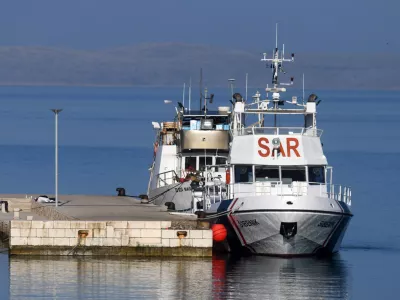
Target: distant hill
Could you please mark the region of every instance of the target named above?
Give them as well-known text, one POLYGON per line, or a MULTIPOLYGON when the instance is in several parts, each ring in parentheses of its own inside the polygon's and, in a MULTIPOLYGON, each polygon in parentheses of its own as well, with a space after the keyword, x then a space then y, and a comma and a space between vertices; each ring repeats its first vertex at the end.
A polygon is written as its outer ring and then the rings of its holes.
MULTIPOLYGON (((245 72, 249 73, 249 85, 262 88, 271 81, 271 72, 260 61, 262 51, 249 52, 232 49, 225 49, 211 46, 174 43, 146 44, 96 51, 87 51, 55 48, 33 47, 0 47, 0 85, 106 85, 151 86, 180 85, 192 76, 193 82, 198 82, 200 68, 203 68, 205 85, 213 86, 227 86, 227 78, 235 78, 244 82, 245 72)), ((305 72, 307 89, 400 89, 400 84, 397 79, 400 60, 400 54, 358 54, 296 53, 296 62, 287 66, 287 78, 294 75, 299 88, 301 84, 301 74, 305 72)))

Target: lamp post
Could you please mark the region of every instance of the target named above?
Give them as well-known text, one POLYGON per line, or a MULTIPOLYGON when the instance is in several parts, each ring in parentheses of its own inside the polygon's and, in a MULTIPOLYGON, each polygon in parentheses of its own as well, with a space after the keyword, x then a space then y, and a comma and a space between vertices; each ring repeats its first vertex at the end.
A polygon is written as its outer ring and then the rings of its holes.
POLYGON ((55 115, 55 195, 56 207, 58 207, 58 114, 63 110, 61 109, 51 109, 55 115))

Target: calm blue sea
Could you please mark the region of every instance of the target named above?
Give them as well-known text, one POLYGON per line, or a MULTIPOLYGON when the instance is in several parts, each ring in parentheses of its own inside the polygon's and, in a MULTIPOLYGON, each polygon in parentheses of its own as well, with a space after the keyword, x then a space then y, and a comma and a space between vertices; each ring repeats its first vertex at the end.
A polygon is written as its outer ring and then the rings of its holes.
MULTIPOLYGON (((326 155, 330 164, 334 167, 334 182, 352 186, 354 217, 344 240, 341 252, 331 259, 280 259, 264 257, 253 257, 239 259, 221 257, 210 260, 169 260, 68 258, 64 259, 10 258, 0 254, 0 294, 13 299, 107 299, 150 298, 183 299, 188 298, 211 299, 340 299, 396 299, 400 293, 398 278, 400 262, 400 232, 398 228, 398 215, 400 204, 398 195, 400 159, 400 92, 362 91, 316 91, 322 101, 318 108, 318 126, 324 130, 322 138, 326 155)), ((131 196, 145 192, 152 155, 152 144, 154 137, 151 121, 168 120, 174 113, 174 106, 164 104, 163 99, 181 101, 181 90, 174 88, 148 88, 0 87, 0 193, 30 193, 51 194, 54 186, 54 116, 50 108, 64 108, 59 117, 59 161, 60 167, 59 188, 61 194, 115 194, 115 187, 123 186, 131 196)), ((229 93, 228 89, 215 89, 215 102, 222 106, 228 105, 229 93)), ((192 107, 199 107, 197 94, 193 97, 192 107)))

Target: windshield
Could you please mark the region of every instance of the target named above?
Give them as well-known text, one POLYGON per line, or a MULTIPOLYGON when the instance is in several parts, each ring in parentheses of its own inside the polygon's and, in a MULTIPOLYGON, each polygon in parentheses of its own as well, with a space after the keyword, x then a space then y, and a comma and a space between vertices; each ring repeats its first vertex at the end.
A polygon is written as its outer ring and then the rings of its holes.
POLYGON ((235 181, 236 183, 240 183, 253 182, 253 175, 252 166, 250 165, 236 165, 235 168, 235 181))
POLYGON ((306 171, 305 167, 296 167, 292 166, 290 167, 282 167, 282 183, 285 184, 289 184, 293 182, 294 181, 301 181, 305 182, 306 180, 306 171))
POLYGON ((273 181, 275 182, 280 181, 279 178, 279 169, 278 167, 260 166, 255 166, 255 173, 256 181, 273 181))
POLYGON ((324 166, 309 166, 308 168, 308 172, 309 182, 312 183, 325 183, 325 177, 324 166))

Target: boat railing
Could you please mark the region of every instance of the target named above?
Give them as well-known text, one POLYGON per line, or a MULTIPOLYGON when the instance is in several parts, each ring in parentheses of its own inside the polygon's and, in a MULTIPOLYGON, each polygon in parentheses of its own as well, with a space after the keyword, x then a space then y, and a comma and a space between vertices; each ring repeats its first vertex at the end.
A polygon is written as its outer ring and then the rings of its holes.
POLYGON ((269 182, 241 183, 226 184, 223 182, 217 182, 215 185, 211 182, 206 183, 206 194, 210 205, 217 202, 238 197, 249 196, 259 196, 263 195, 274 196, 292 196, 298 198, 302 196, 317 196, 332 199, 343 202, 350 206, 352 202, 351 195, 351 188, 346 186, 341 185, 320 183, 306 182, 299 182, 295 181, 290 184, 286 184, 281 181, 267 181, 269 182))
POLYGON ((311 128, 297 127, 243 127, 245 128, 233 129, 231 134, 240 136, 243 135, 297 135, 317 137, 321 137, 324 130, 315 128, 309 127, 311 128))
POLYGON ((330 198, 339 201, 343 202, 350 206, 351 206, 352 201, 351 194, 351 187, 341 185, 333 184, 328 184, 327 187, 326 195, 330 198))
POLYGON ((161 187, 172 184, 176 182, 178 177, 175 171, 174 170, 170 170, 170 171, 163 172, 158 174, 156 178, 157 182, 157 187, 161 187))

